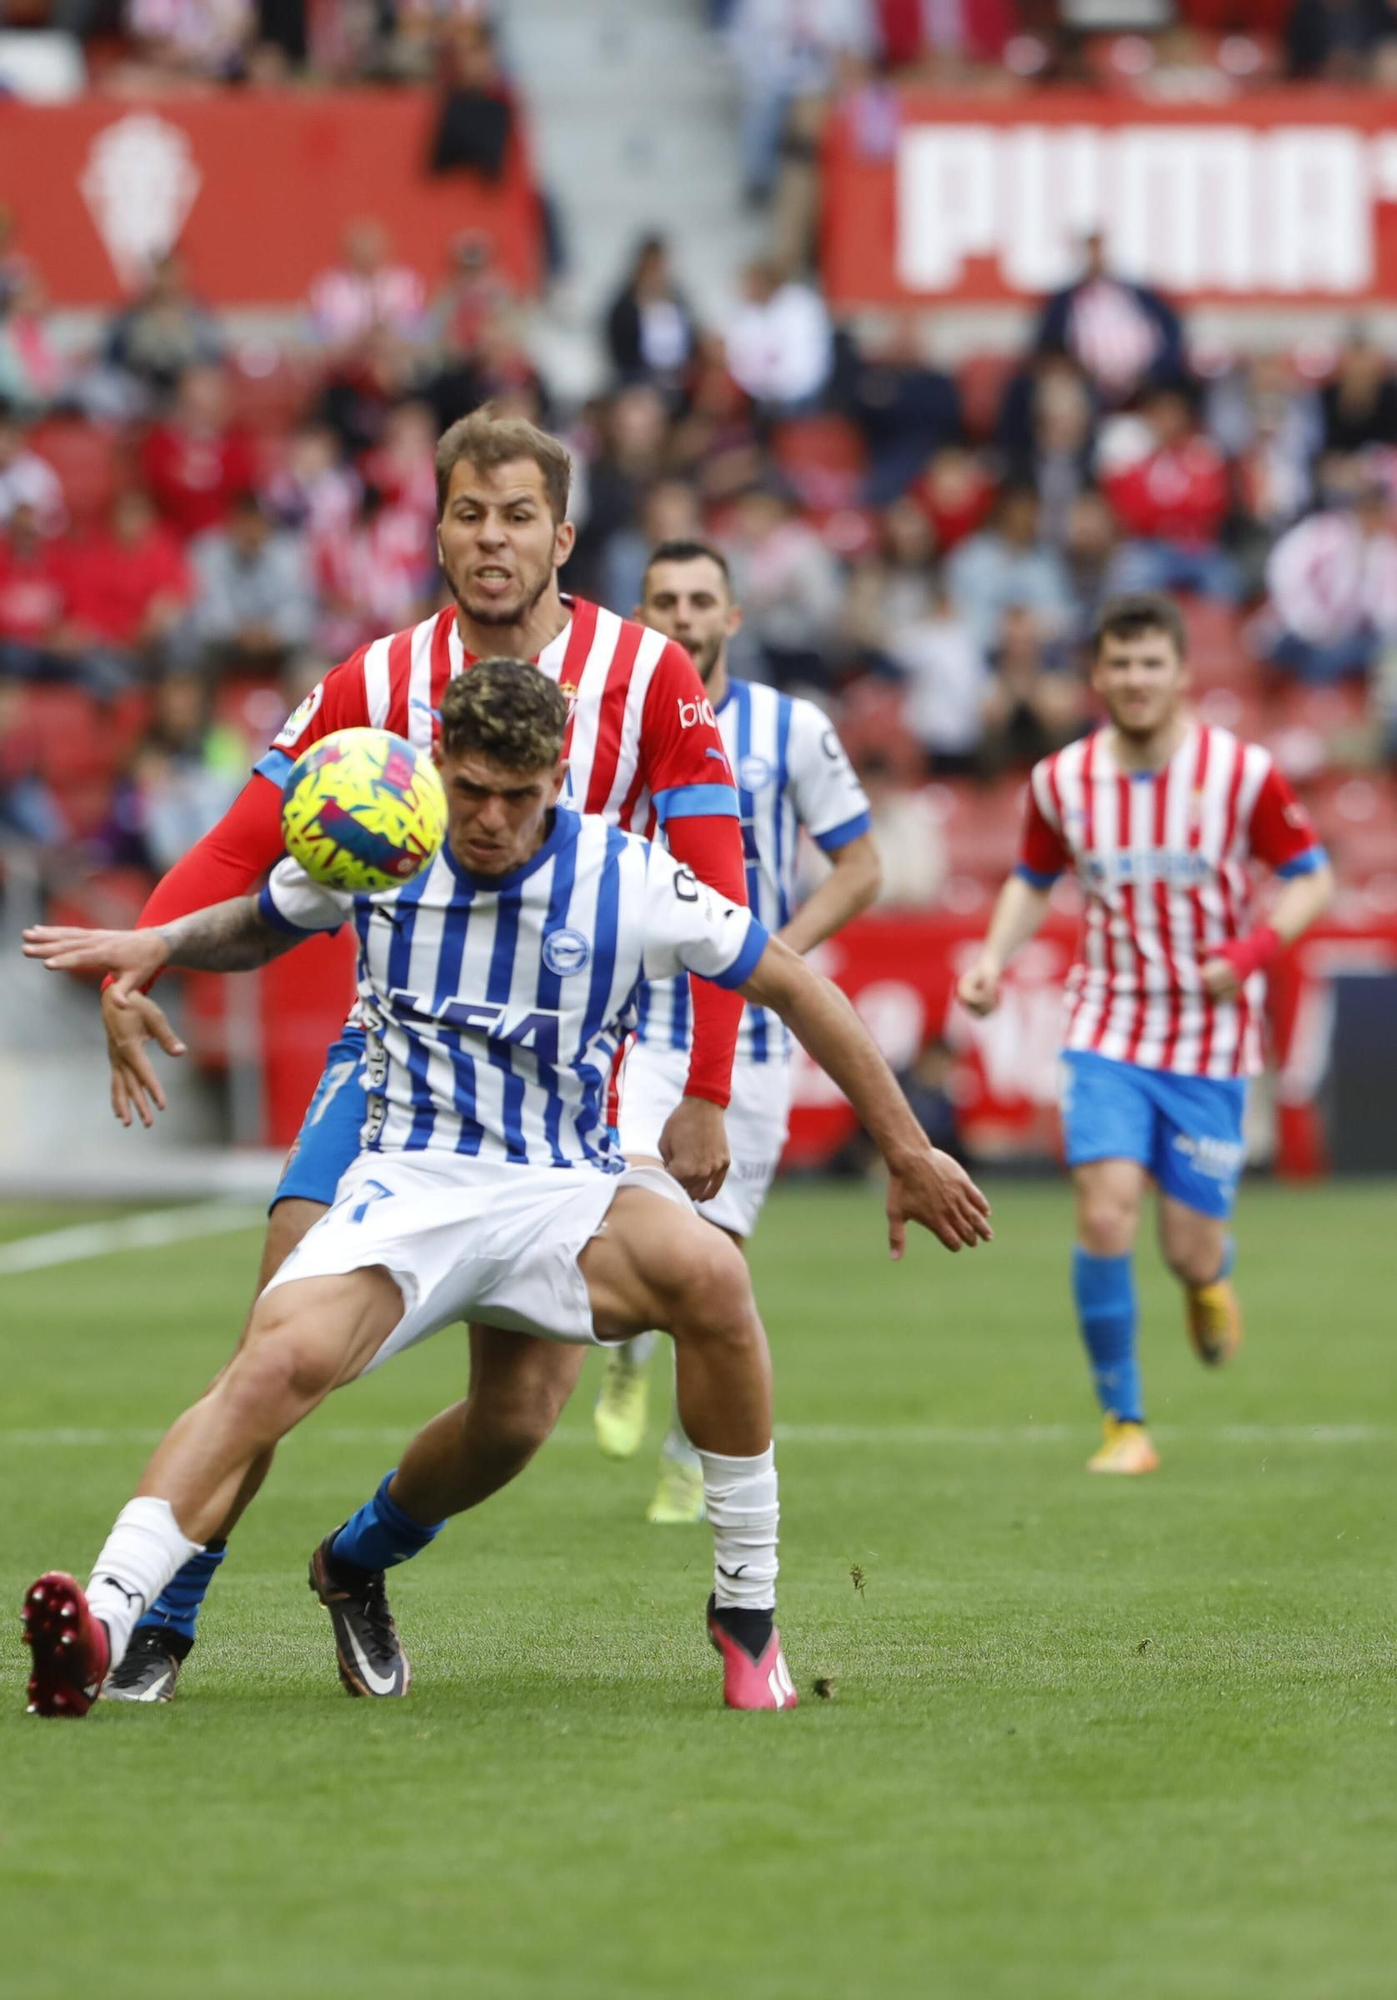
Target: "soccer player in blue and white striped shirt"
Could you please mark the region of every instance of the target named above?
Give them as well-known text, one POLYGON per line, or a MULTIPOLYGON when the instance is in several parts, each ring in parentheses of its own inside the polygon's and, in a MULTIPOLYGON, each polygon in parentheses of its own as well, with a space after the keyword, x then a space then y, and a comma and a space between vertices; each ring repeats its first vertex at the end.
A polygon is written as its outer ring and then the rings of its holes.
MULTIPOLYGON (((699 1452, 716 1559, 708 1616, 730 1707, 785 1708, 797 1700, 774 1621, 778 1508, 772 1441, 770 1361, 744 1261, 660 1168, 626 1166, 604 1121, 610 1065, 643 981, 694 972, 779 1013, 849 1097, 889 1164, 889 1237, 895 1256, 913 1219, 953 1250, 989 1239, 987 1203, 955 1162, 934 1152, 850 1004, 747 911, 723 900, 657 845, 561 807, 567 702, 557 686, 530 664, 498 660, 454 679, 443 696, 440 762, 448 800, 447 840, 413 884, 356 900, 318 886, 286 860, 263 891, 139 932, 28 931, 24 949, 57 969, 111 970, 118 996, 144 985, 167 964, 214 971, 248 968, 351 915, 358 931, 369 1107, 359 1157, 341 1179, 335 1201, 263 1290, 242 1346, 205 1396, 165 1436, 102 1550, 86 1592, 63 1571, 39 1577, 25 1598, 32 1708, 41 1714, 85 1715, 147 1606, 218 1526, 254 1462, 342 1383, 461 1318, 576 1349, 662 1326, 674 1335, 683 1426, 699 1452)), ((411 1678, 386 1601, 384 1570, 424 1549, 463 1499, 455 1430, 428 1424, 372 1499, 314 1550, 310 1579, 332 1618, 341 1682, 355 1695, 405 1695, 411 1678)))
MULTIPOLYGON (((817 705, 729 675, 728 644, 742 623, 725 560, 717 549, 698 541, 671 541, 656 548, 647 567, 637 617, 688 651, 711 706, 738 789, 749 906, 772 933, 802 955, 832 935, 875 899, 881 878, 867 800, 827 715, 817 705), (797 860, 802 830, 828 855, 833 868, 802 905, 796 906, 797 860)), ((739 1030, 727 1124, 732 1163, 720 1193, 699 1204, 699 1213, 742 1243, 751 1234, 785 1148, 791 1092, 791 1040, 782 1022, 760 1006, 747 1006, 739 1030)), ((682 1097, 692 1035, 688 982, 673 979, 642 988, 635 1039, 621 1072, 619 1126, 622 1149, 628 1159, 660 1159, 664 1124, 682 1097)), ((644 1434, 651 1335, 608 1351, 605 1379, 595 1412, 598 1441, 610 1457, 630 1457, 644 1434)), ((702 1470, 675 1417, 664 1443, 658 1487, 647 1514, 653 1522, 689 1522, 703 1519, 702 1470)))

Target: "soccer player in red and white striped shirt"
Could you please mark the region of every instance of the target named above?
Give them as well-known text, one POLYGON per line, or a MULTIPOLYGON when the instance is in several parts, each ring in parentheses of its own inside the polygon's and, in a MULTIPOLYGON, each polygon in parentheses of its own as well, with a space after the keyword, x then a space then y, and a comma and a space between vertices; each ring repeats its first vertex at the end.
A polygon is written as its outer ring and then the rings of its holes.
POLYGON ((1032 772, 1021 862, 1001 892, 982 951, 959 983, 959 998, 976 1015, 993 1010, 1006 960, 1042 923, 1054 881, 1071 867, 1087 897, 1081 937, 1070 977, 1062 1107, 1066 1155, 1076 1190, 1075 1304, 1105 1421, 1103 1446, 1088 1463, 1093 1471, 1130 1474, 1155 1470, 1159 1460, 1145 1430, 1136 1344, 1133 1252, 1147 1177, 1156 1182, 1163 1254, 1185 1291, 1190 1336, 1202 1361, 1214 1366, 1230 1358, 1241 1338, 1228 1227, 1242 1166, 1246 1079, 1261 1068, 1265 967, 1320 916, 1333 890, 1329 865, 1303 810, 1264 749, 1194 720, 1187 707, 1188 674, 1184 622, 1169 598, 1143 592, 1108 603, 1097 627, 1092 680, 1110 724, 1039 763, 1032 772), (1253 919, 1248 862, 1262 861, 1284 880, 1266 922, 1253 919))
MULTIPOLYGON (((439 555, 453 603, 414 628, 375 641, 330 671, 294 713, 227 816, 157 885, 139 921, 157 925, 247 891, 282 855, 281 787, 295 759, 322 736, 353 725, 385 727, 426 748, 433 744, 441 695, 449 679, 487 655, 533 659, 569 695, 568 796, 574 807, 645 835, 660 830, 672 855, 735 904, 747 903, 738 801, 714 713, 687 651, 648 628, 560 592, 559 574, 575 535, 566 515, 571 464, 561 444, 526 422, 497 420, 482 410, 452 426, 437 446, 439 555)), ((472 1328, 470 1396, 432 1426, 459 1447, 461 1508, 482 1500, 517 1473, 547 1435, 580 1371, 580 1356, 554 1342, 472 1328)), ((339 1176, 357 1154, 364 1115, 363 1030, 352 1023, 329 1051, 325 1072, 273 1200, 258 1290, 332 1201, 339 1176)), ((707 981, 694 981, 694 1046, 685 1095, 660 1140, 667 1167, 696 1201, 717 1194, 729 1163, 723 1116, 743 1002, 707 981)), ((192 1640, 200 1603, 224 1551, 221 1535, 174 1580, 162 1601, 146 1613, 109 1698, 168 1700, 192 1640)), ((143 1046, 150 1034, 178 1054, 170 1027, 151 998, 119 1009, 108 992, 102 1000, 113 1066, 113 1107, 128 1124, 133 1108, 145 1123, 164 1100, 143 1046)), ((238 1497, 226 1535, 264 1477, 269 1454, 238 1497)))

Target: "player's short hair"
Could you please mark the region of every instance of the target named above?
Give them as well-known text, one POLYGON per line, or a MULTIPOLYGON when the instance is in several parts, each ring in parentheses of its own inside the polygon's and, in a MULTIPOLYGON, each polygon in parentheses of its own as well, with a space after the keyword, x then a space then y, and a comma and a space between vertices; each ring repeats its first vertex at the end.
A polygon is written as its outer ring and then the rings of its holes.
POLYGON ((558 685, 531 663, 512 658, 498 657, 485 660, 449 680, 441 701, 441 745, 448 755, 470 750, 485 755, 514 771, 526 772, 553 766, 561 756, 568 717, 568 704, 558 685))
POLYGON ((541 470, 549 512, 556 524, 562 522, 567 513, 572 467, 571 457, 562 443, 526 419, 497 417, 487 404, 452 424, 440 437, 434 454, 438 518, 444 514, 451 477, 456 464, 464 462, 485 471, 522 459, 532 461, 541 470))
POLYGON ((691 562, 699 560, 708 560, 715 564, 722 576, 728 595, 732 597, 732 585, 729 564, 721 550, 711 543, 695 538, 671 538, 657 544, 648 557, 645 570, 645 578, 657 564, 671 562, 691 562))
POLYGON ((1099 658, 1104 644, 1108 639, 1131 640, 1147 632, 1162 631, 1172 642, 1181 661, 1188 656, 1187 626, 1175 602, 1163 593, 1141 591, 1122 594, 1107 601, 1099 613, 1092 635, 1092 658, 1099 658))

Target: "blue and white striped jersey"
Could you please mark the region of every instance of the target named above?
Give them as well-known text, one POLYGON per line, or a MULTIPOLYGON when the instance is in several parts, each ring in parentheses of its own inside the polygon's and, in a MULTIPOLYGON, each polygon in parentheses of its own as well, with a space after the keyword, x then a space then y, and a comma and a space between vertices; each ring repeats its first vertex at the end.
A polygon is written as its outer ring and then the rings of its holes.
POLYGON ((358 988, 367 1035, 365 1148, 384 1151, 438 1150, 507 1163, 623 1170, 606 1122, 607 1090, 615 1052, 634 1022, 637 989, 643 981, 695 972, 732 988, 747 980, 768 937, 757 917, 726 902, 661 848, 592 817, 559 808, 543 846, 525 866, 501 878, 467 873, 445 846, 414 882, 376 895, 354 897, 316 885, 289 857, 278 864, 260 897, 265 919, 295 933, 335 928, 352 916, 359 938, 358 988))
MULTIPOLYGON (((793 909, 799 830, 803 827, 824 851, 833 852, 871 829, 868 802, 829 718, 812 702, 788 697, 767 686, 733 679, 717 715, 724 748, 737 782, 749 905, 770 932, 786 923, 793 909)), ((691 1003, 687 981, 682 978, 647 987, 642 993, 637 1023, 637 1039, 655 1046, 687 1048, 691 1032, 691 1003)), ((787 1056, 791 1043, 784 1025, 767 1011, 749 1004, 744 1011, 736 1053, 738 1062, 762 1063, 787 1056)))

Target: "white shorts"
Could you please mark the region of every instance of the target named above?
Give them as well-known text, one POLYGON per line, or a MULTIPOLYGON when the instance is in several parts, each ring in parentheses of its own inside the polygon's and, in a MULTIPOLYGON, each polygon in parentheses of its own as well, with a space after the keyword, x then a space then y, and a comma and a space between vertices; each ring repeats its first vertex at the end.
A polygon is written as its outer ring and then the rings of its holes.
POLYGON ((496 1327, 568 1342, 596 1342, 588 1291, 576 1260, 600 1230, 618 1190, 640 1185, 688 1207, 686 1195, 664 1171, 644 1167, 610 1175, 591 1169, 516 1166, 426 1153, 361 1153, 339 1182, 335 1203, 291 1252, 265 1290, 301 1279, 342 1275, 377 1264, 386 1267, 403 1293, 405 1315, 363 1373, 455 1321, 475 1319, 496 1327))
MULTIPOLYGON (((791 1086, 789 1062, 780 1060, 764 1064, 734 1064, 731 1101, 725 1118, 732 1163, 722 1188, 714 1199, 696 1205, 700 1216, 744 1238, 752 1233, 783 1153, 788 1130, 791 1086)), ((689 1067, 689 1052, 632 1042, 620 1071, 618 1125, 621 1149, 628 1158, 659 1155, 659 1139, 665 1123, 682 1098, 689 1067)))

